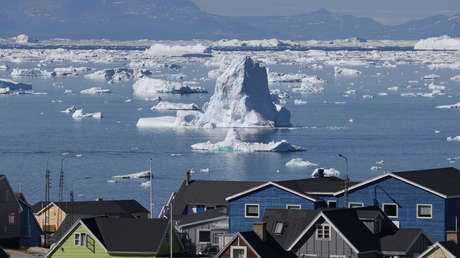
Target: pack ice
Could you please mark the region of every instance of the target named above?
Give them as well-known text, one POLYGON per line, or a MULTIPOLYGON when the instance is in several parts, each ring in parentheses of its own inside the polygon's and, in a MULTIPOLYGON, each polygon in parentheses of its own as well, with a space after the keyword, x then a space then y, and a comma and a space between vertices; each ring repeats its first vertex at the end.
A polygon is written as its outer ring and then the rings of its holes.
POLYGON ((195 144, 191 145, 192 150, 215 152, 285 152, 304 151, 301 147, 291 144, 284 140, 276 142, 273 141, 268 143, 256 143, 246 142, 242 141, 239 134, 237 130, 233 128, 229 129, 225 138, 222 142, 212 143, 209 141, 195 144))
POLYGON ((208 93, 205 89, 201 87, 187 85, 187 83, 172 81, 165 80, 145 77, 140 79, 133 84, 134 95, 137 97, 147 99, 156 98, 160 94, 183 94, 204 93, 208 93))
POLYGON ((0 94, 9 94, 15 92, 25 91, 28 90, 32 90, 32 85, 23 83, 16 82, 8 79, 4 79, 0 78, 0 94))
POLYGON ((217 78, 214 93, 209 102, 205 103, 202 108, 203 112, 178 111, 175 117, 162 117, 140 118, 137 124, 138 127, 150 128, 161 127, 204 127, 208 128, 223 127, 277 127, 290 126, 290 112, 282 106, 274 104, 269 92, 266 68, 261 66, 249 56, 235 58, 223 73, 217 78))

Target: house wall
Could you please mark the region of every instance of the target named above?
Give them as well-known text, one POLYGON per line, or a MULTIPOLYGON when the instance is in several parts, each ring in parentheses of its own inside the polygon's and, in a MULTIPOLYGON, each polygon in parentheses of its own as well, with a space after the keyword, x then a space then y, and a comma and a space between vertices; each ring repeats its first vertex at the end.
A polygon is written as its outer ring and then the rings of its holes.
POLYGON ((446 210, 446 230, 449 231, 454 231, 455 229, 455 220, 457 215, 457 225, 460 229, 460 198, 449 198, 445 200, 446 210))
POLYGON ((231 200, 228 202, 229 229, 230 233, 243 232, 252 230, 253 223, 259 221, 263 218, 263 211, 267 208, 275 208, 282 209, 286 208, 286 204, 300 204, 302 209, 315 209, 315 203, 309 200, 274 186, 270 185, 258 190, 231 200), (245 204, 259 204, 259 218, 245 218, 245 204))
POLYGON ((420 258, 456 258, 445 252, 442 248, 436 247, 429 252, 425 255, 420 258))
POLYGON ((3 179, 0 179, 0 239, 0 243, 5 243, 4 245, 11 245, 13 246, 19 243, 12 243, 17 241, 15 240, 12 242, 9 241, 7 243, 3 241, 9 239, 13 239, 13 238, 18 240, 21 236, 21 221, 22 211, 21 207, 16 199, 14 194, 11 189, 8 182, 4 176, 3 179), (9 221, 9 217, 10 215, 14 216, 14 223, 10 224, 9 221))
POLYGON ((186 233, 191 244, 191 250, 193 253, 198 252, 205 248, 208 245, 219 245, 219 241, 214 242, 215 238, 214 236, 220 234, 228 233, 229 227, 228 223, 228 219, 224 219, 206 223, 198 224, 191 226, 185 227, 180 230, 181 233, 186 233), (211 230, 211 243, 198 243, 198 234, 199 230, 211 230))
MULTIPOLYGON (((357 258, 358 254, 353 251, 352 247, 348 245, 342 237, 331 227, 331 240, 316 240, 316 225, 314 225, 305 235, 293 249, 297 256, 298 257, 330 257, 330 255, 345 255, 346 257, 357 258)), ((320 219, 316 224, 320 224, 324 222, 324 219, 320 219)))
MULTIPOLYGON (((96 258, 103 257, 109 257, 112 255, 109 255, 91 234, 87 231, 85 227, 80 224, 80 225, 75 228, 72 233, 67 235, 67 236, 49 257, 60 257, 64 258, 81 257, 92 257, 96 258), (74 233, 78 233, 86 233, 88 237, 87 240, 87 246, 74 246, 74 233)), ((123 258, 124 257, 137 257, 132 255, 116 255, 115 257, 123 258)), ((156 257, 154 256, 137 256, 140 257, 156 257)))
MULTIPOLYGON (((363 202, 365 206, 374 206, 374 189, 376 189, 376 195, 379 207, 382 208, 382 203, 390 203, 394 202, 389 197, 397 201, 400 206, 398 209, 398 218, 389 218, 394 221, 399 221, 400 228, 418 228, 423 229, 430 238, 435 241, 444 241, 446 228, 445 220, 446 214, 446 209, 445 199, 429 192, 399 180, 392 177, 387 177, 351 191, 348 195, 349 202, 363 202), (432 204, 432 219, 424 219, 416 218, 416 204, 432 204)), ((338 197, 338 205, 343 206, 344 201, 343 194, 338 197)))
POLYGON ((224 252, 222 252, 220 256, 217 257, 222 258, 231 258, 231 246, 245 246, 247 250, 247 258, 258 258, 258 255, 252 251, 252 250, 247 244, 247 243, 238 236, 227 248, 224 252))
POLYGON ((53 204, 46 209, 48 210, 44 210, 39 214, 35 214, 35 217, 40 226, 40 228, 44 231, 45 231, 44 227, 45 221, 45 216, 49 216, 49 223, 47 226, 48 232, 55 232, 59 227, 64 220, 66 216, 67 216, 65 212, 57 206, 53 204))

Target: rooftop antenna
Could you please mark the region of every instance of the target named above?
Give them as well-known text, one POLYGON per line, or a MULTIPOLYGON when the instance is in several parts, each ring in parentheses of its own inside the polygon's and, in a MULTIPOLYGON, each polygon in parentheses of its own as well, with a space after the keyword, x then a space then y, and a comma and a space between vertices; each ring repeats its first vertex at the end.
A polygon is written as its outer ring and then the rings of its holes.
POLYGON ((150 218, 153 218, 153 181, 152 164, 152 159, 150 156, 149 161, 150 169, 149 173, 150 185, 150 218))
POLYGON ((339 153, 338 156, 339 157, 344 159, 346 163, 346 172, 344 182, 344 207, 347 208, 348 208, 348 192, 349 184, 348 167, 349 167, 348 162, 348 158, 342 154, 339 153))

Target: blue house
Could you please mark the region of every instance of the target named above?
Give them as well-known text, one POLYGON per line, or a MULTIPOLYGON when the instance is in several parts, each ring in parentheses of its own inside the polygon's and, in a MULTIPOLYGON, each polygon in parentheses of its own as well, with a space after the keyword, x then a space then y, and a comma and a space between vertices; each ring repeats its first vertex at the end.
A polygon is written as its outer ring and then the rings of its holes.
POLYGON ((227 197, 226 200, 228 203, 229 231, 231 233, 248 231, 252 229, 254 222, 260 221, 263 216, 264 209, 283 209, 314 210, 323 207, 329 207, 334 208, 337 206, 335 192, 344 188, 344 181, 336 177, 325 177, 321 176, 317 178, 312 178, 295 180, 272 182, 261 184, 249 189, 227 197))
MULTIPOLYGON (((351 186, 348 190, 348 206, 353 207, 376 206, 380 207, 391 220, 400 228, 418 228, 422 229, 435 241, 446 241, 446 236, 451 231, 456 230, 456 221, 460 215, 460 170, 451 167, 436 169, 387 173, 364 182, 351 186)), ((338 207, 343 207, 344 203, 344 191, 342 190, 335 193, 338 207)))

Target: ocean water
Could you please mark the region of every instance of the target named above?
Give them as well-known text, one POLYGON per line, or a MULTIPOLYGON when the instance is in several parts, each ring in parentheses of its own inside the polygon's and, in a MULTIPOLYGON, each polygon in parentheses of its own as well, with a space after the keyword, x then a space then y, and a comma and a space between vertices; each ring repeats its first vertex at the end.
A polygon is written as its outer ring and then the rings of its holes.
MULTIPOLYGON (((363 66, 343 66, 360 70, 363 74, 353 78, 335 78, 333 66, 318 62, 324 65, 324 69, 313 69, 306 63, 277 61, 277 52, 259 53, 253 55, 273 61, 266 64, 270 71, 316 75, 327 81, 321 94, 304 95, 293 92, 290 87, 298 83, 281 83, 269 85, 273 89, 278 88, 290 94, 286 107, 291 111, 292 128, 272 129, 237 129, 245 141, 260 142, 285 139, 291 143, 304 147, 307 151, 292 153, 208 153, 191 151, 190 144, 207 141, 215 142, 223 139, 228 129, 138 129, 135 124, 140 117, 170 115, 175 112, 157 112, 149 109, 156 103, 133 97, 132 80, 110 84, 86 79, 82 76, 49 78, 13 78, 18 81, 32 83, 35 92, 45 92, 47 95, 20 95, 0 96, 0 173, 7 175, 9 182, 16 191, 21 190, 31 204, 44 199, 46 163, 51 171, 51 200, 58 200, 59 169, 64 153, 71 153, 64 161, 65 183, 64 199, 69 200, 69 191, 74 190, 76 200, 93 200, 98 197, 105 199, 135 199, 148 208, 149 189, 141 187, 142 180, 123 180, 116 183, 107 182, 112 176, 148 170, 150 157, 152 159, 154 178, 154 213, 158 213, 173 191, 178 189, 188 170, 193 169, 192 179, 215 180, 250 180, 259 181, 310 178, 314 168, 288 168, 284 164, 294 158, 303 158, 326 168, 334 168, 345 174, 345 161, 337 156, 339 152, 349 158, 349 174, 352 180, 365 180, 388 171, 398 171, 453 166, 458 166, 452 158, 460 156, 460 142, 447 142, 446 137, 460 135, 460 109, 435 109, 439 105, 460 103, 460 83, 449 79, 453 76, 460 74, 460 70, 448 69, 430 70, 425 64, 418 62, 406 62, 393 67, 386 67, 370 64, 363 66), (401 93, 432 92, 426 88, 431 81, 423 80, 423 76, 432 72, 441 76, 433 82, 446 87, 444 96, 424 97, 405 97, 401 93), (82 107, 88 112, 103 112, 103 120, 88 119, 72 120, 71 115, 59 112, 72 105, 82 107), (109 88, 113 93, 101 95, 83 95, 78 92, 91 87, 109 88), (369 169, 381 160, 385 160, 378 171, 369 169), (345 90, 356 89, 356 95, 344 96, 345 90), (295 98, 307 101, 306 105, 294 105, 295 98), (394 92, 386 89, 398 85, 400 90, 394 92), (72 89, 74 94, 64 94, 64 89, 72 89), (379 96, 380 92, 386 92, 388 96, 379 96), (199 172, 208 167, 209 173, 199 172), (362 98, 369 94, 373 99, 362 98), (80 159, 74 156, 81 153, 80 159)), ((215 80, 207 79, 208 71, 216 68, 204 65, 207 58, 182 58, 172 60, 183 67, 177 71, 162 67, 155 69, 153 77, 169 78, 171 74, 184 73, 187 80, 199 81, 201 86, 207 88, 210 93, 178 96, 161 96, 166 101, 203 104, 212 96, 215 80)), ((99 69, 127 66, 128 62, 119 61, 108 63, 92 63, 48 62, 43 69, 51 70, 55 67, 87 66, 99 69)), ((17 63, 6 63, 12 68, 36 67, 39 60, 17 63)), ((10 78, 10 69, 0 72, 0 78, 10 78)), ((365 53, 360 55, 362 60, 368 60, 365 53)))

